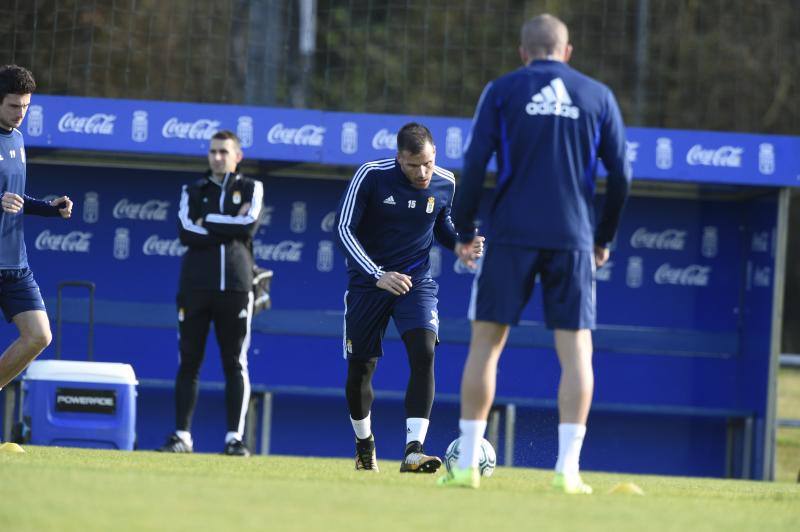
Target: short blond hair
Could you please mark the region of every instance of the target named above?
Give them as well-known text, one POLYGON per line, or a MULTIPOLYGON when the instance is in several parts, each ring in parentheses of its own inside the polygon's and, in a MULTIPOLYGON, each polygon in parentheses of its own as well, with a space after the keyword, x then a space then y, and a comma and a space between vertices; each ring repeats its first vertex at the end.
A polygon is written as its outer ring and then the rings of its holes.
POLYGON ((567 27, 561 20, 554 16, 549 14, 541 14, 526 21, 523 25, 521 31, 521 46, 530 54, 534 56, 548 56, 553 54, 569 43, 569 36, 567 27))

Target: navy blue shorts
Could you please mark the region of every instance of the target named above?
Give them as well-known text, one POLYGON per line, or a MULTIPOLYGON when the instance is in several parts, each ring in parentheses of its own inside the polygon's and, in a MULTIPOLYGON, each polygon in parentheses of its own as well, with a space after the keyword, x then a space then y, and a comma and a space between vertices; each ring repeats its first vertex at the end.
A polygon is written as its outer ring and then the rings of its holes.
POLYGON ((537 274, 542 284, 545 321, 548 329, 594 329, 596 322, 595 291, 595 265, 593 253, 587 251, 569 250, 551 250, 495 244, 487 246, 473 285, 469 311, 469 319, 512 325, 518 325, 523 310, 532 295, 537 274))
POLYGON ((401 337, 407 331, 421 328, 430 330, 438 335, 438 284, 432 279, 424 279, 414 282, 411 290, 406 295, 396 296, 383 289, 349 291, 345 293, 345 320, 343 344, 345 358, 371 358, 383 356, 382 342, 390 317, 394 320, 395 325, 401 337))
POLYGON ((22 312, 34 310, 40 310, 45 311, 45 306, 38 286, 29 267, 22 269, 0 270, 0 306, 7 322, 11 322, 13 317, 22 312))

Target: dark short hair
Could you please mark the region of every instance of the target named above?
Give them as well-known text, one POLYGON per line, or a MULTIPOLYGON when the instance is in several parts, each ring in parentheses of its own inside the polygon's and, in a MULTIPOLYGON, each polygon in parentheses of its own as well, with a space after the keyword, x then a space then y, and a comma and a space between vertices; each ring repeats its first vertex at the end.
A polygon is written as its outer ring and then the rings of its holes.
POLYGON ((0 67, 0 103, 9 94, 15 94, 19 95, 30 94, 34 92, 36 88, 35 81, 31 72, 23 67, 15 65, 4 65, 0 67))
POLYGON ((397 135, 397 147, 398 151, 406 151, 414 155, 421 153, 427 142, 434 146, 432 135, 429 129, 423 125, 413 122, 404 125, 399 131, 397 135))
POLYGON ((238 136, 233 132, 229 130, 219 130, 210 138, 220 140, 232 140, 239 149, 241 149, 241 142, 238 136))

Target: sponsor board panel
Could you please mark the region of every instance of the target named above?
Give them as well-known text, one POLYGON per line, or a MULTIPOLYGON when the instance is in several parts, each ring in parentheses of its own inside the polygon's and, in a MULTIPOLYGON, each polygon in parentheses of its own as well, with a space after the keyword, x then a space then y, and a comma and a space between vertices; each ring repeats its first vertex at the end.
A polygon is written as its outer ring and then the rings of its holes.
MULTIPOLYGON (((36 94, 22 128, 29 147, 42 147, 150 153, 204 155, 212 134, 225 127, 238 133, 250 159, 359 165, 366 161, 395 156, 397 130, 408 121, 419 121, 431 128, 437 147, 437 164, 452 170, 460 170, 471 125, 470 118, 363 114, 211 104, 70 97, 36 94)), ((628 128, 627 154, 636 178, 677 181, 784 186, 800 186, 800 138, 794 137, 699 131, 628 128)), ((540 102, 529 119, 538 119, 551 111, 540 102)), ((572 117, 572 106, 562 102, 558 110, 566 121, 572 117)))

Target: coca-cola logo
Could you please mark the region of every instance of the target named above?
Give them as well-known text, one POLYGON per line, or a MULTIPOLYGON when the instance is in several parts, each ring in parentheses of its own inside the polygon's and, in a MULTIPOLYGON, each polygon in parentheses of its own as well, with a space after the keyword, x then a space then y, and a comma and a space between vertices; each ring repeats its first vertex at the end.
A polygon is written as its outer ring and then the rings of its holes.
POLYGON ((302 257, 303 242, 298 241, 286 240, 273 244, 264 243, 258 239, 253 242, 253 253, 255 258, 266 261, 285 262, 300 262, 302 257))
POLYGON ((386 128, 380 130, 373 136, 372 143, 372 147, 377 150, 389 150, 396 151, 397 145, 396 133, 392 133, 386 128))
POLYGON ((117 202, 113 209, 113 217, 117 219, 152 220, 153 221, 163 221, 167 220, 168 208, 171 202, 153 199, 142 203, 136 203, 130 202, 124 198, 117 202))
POLYGON ((724 146, 714 149, 705 149, 699 144, 695 144, 687 153, 686 160, 689 165, 717 166, 722 167, 741 167, 742 161, 743 148, 729 145, 724 146))
POLYGON ((656 284, 664 284, 690 286, 708 286, 711 272, 711 267, 694 264, 684 267, 672 267, 669 263, 665 263, 658 268, 654 275, 654 280, 656 284))
POLYGON ((57 129, 61 132, 71 132, 83 134, 102 135, 114 135, 114 123, 116 119, 116 115, 101 113, 96 113, 87 117, 77 116, 72 112, 68 112, 60 118, 57 129))
POLYGON ((73 231, 66 234, 53 234, 48 230, 44 230, 39 234, 35 240, 35 248, 38 250, 56 251, 82 253, 88 253, 90 248, 92 233, 79 231, 73 231))
POLYGON ((213 135, 218 132, 221 122, 217 120, 207 119, 199 119, 193 122, 180 122, 177 117, 172 117, 165 122, 162 128, 162 136, 165 138, 174 138, 200 140, 210 140, 213 135))
POLYGON ((269 130, 267 139, 270 144, 282 144, 306 146, 322 146, 324 141, 325 127, 309 124, 304 125, 298 128, 287 128, 281 123, 277 123, 269 130))
POLYGON ((640 248, 681 251, 685 248, 687 231, 675 229, 667 229, 663 231, 649 231, 644 227, 640 227, 631 236, 630 243, 633 248, 640 248))
POLYGON ((188 248, 182 245, 178 238, 172 239, 162 239, 157 235, 152 235, 146 239, 143 245, 143 254, 149 256, 167 256, 178 257, 184 255, 188 248))
POLYGON ((326 214, 321 223, 321 230, 325 232, 332 232, 334 227, 336 215, 336 211, 331 211, 326 214))

